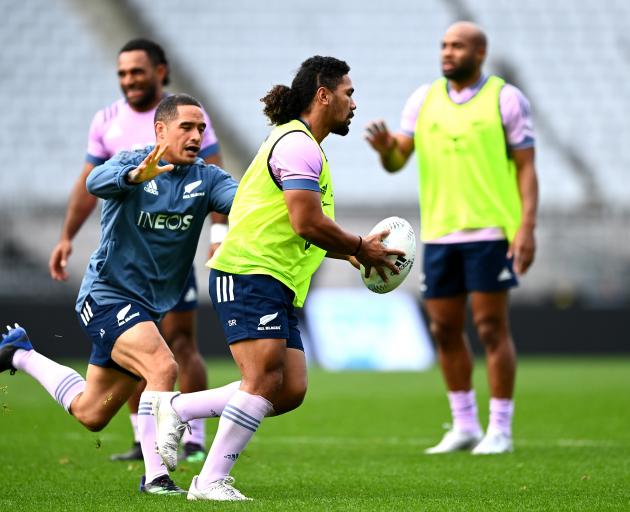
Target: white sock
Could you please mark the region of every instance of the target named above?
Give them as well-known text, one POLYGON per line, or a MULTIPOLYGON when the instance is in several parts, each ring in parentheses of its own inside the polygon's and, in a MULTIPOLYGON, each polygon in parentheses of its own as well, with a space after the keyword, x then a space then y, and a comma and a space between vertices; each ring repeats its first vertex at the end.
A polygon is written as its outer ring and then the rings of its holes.
POLYGON ((514 410, 514 403, 512 399, 505 399, 491 398, 490 403, 490 417, 488 430, 498 431, 509 436, 512 435, 511 427, 514 410))
POLYGON ((136 413, 130 413, 130 421, 132 426, 133 434, 133 438, 135 443, 139 443, 140 441, 140 437, 138 427, 138 414, 136 413))
POLYGON ((84 378, 71 368, 59 364, 33 350, 29 350, 17 349, 13 356, 12 363, 13 367, 26 373, 36 379, 57 402, 68 412, 70 412, 70 406, 72 402, 78 395, 84 391, 86 384, 84 378))
POLYGON ((477 435, 481 433, 482 429, 478 417, 478 411, 474 389, 469 391, 462 391, 448 392, 448 397, 453 420, 453 429, 459 431, 477 435))
POLYGON ((217 432, 201 472, 198 477, 197 483, 198 489, 204 489, 214 482, 223 479, 228 476, 236 461, 256 431, 261 421, 273 408, 271 403, 263 397, 238 390, 234 394, 225 407, 221 416, 217 432))
POLYGON ((168 473, 168 472, 160 456, 156 450, 156 419, 153 413, 153 402, 158 392, 149 391, 145 391, 141 394, 137 418, 138 429, 145 467, 145 473, 146 483, 152 482, 155 478, 168 473))
POLYGON ((171 404, 173 408, 182 421, 187 422, 194 419, 213 417, 219 417, 222 413, 225 406, 240 386, 240 381, 236 381, 221 387, 197 392, 180 394, 173 398, 171 404))

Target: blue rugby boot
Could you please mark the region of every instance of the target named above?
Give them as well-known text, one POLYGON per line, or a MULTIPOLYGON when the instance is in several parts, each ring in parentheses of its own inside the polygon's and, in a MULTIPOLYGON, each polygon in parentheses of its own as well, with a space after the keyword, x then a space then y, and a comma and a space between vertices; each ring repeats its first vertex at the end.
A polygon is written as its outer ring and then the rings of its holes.
POLYGON ((12 376, 17 371, 12 365, 13 354, 19 349, 32 350, 33 347, 24 328, 20 327, 16 322, 14 329, 7 325, 8 334, 2 334, 2 340, 0 343, 0 373, 9 369, 12 376))

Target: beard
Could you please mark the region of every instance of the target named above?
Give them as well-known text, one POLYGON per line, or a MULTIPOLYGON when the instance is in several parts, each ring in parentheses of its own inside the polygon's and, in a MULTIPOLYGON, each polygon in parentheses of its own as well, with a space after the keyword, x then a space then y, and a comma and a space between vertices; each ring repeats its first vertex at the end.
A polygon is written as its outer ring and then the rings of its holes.
POLYGON ((151 106, 155 99, 157 92, 157 87, 155 84, 151 83, 147 85, 144 94, 132 100, 128 99, 124 91, 123 92, 129 104, 135 108, 139 110, 147 110, 151 106))
POLYGON ((443 76, 448 79, 456 82, 460 81, 464 81, 470 78, 475 74, 477 70, 477 66, 473 59, 469 59, 471 60, 463 61, 458 67, 454 67, 454 68, 447 72, 443 72, 443 76))
POLYGON ((342 136, 348 135, 350 127, 345 122, 343 125, 339 125, 335 127, 331 130, 331 133, 342 136))
POLYGON ((351 115, 346 119, 346 120, 336 125, 331 129, 331 133, 342 136, 344 136, 348 134, 350 129, 350 125, 348 124, 348 120, 355 116, 351 115))

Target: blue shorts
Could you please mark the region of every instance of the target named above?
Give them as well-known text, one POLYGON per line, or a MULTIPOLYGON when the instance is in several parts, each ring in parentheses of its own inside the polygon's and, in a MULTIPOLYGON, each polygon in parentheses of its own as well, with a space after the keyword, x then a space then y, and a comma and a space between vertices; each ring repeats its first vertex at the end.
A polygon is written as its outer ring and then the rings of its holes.
POLYGON ((111 359, 111 352, 116 341, 124 332, 140 322, 149 321, 157 322, 161 319, 133 301, 128 301, 100 306, 88 295, 81 307, 81 311, 77 315, 82 328, 92 340, 92 350, 89 361, 90 364, 106 368, 113 368, 133 377, 139 379, 139 377, 133 374, 116 363, 111 359))
POLYGON ((227 273, 212 269, 209 278, 209 294, 229 344, 248 339, 285 339, 287 348, 304 350, 298 326, 298 319, 293 304, 294 294, 289 288, 273 277, 261 274, 244 275, 227 273))
POLYGON ((191 268, 189 276, 185 285, 181 296, 178 303, 170 310, 176 312, 182 312, 194 310, 198 308, 198 295, 197 286, 194 268, 191 268))
POLYGON ((506 240, 445 244, 424 244, 423 268, 424 280, 422 287, 422 291, 425 298, 434 298, 449 297, 469 292, 494 292, 504 290, 519 285, 512 266, 512 259, 507 259, 508 244, 506 240))

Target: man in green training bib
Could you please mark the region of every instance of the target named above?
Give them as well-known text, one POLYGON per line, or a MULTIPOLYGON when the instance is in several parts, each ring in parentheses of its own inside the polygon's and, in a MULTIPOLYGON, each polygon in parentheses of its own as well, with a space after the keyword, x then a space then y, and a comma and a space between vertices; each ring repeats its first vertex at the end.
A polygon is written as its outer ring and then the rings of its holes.
POLYGON ((190 500, 248 500, 234 487, 230 471, 265 416, 284 414, 302 404, 307 388, 306 362, 294 308, 303 306, 311 278, 325 256, 347 259, 355 266, 373 267, 383 276, 386 268, 398 273, 396 266, 388 259, 389 255, 402 255, 403 251, 385 248, 381 243, 387 231, 362 238, 346 231, 334 222, 334 196, 329 165, 320 145, 329 133, 346 135, 356 106, 352 96, 354 91, 347 63, 331 57, 315 56, 303 62, 290 87, 277 85, 263 98, 264 112, 275 127, 262 145, 239 185, 231 210, 229 233, 208 265, 211 269, 209 284, 210 295, 242 377, 240 384, 193 394, 163 393, 156 407, 158 426, 158 448, 167 466, 177 464, 176 448, 187 421, 201 415, 220 415, 218 430, 201 473, 193 478, 188 494, 190 500))
POLYGON ((479 27, 469 22, 458 22, 448 28, 442 42, 441 58, 443 78, 417 89, 408 100, 403 111, 400 132, 391 135, 383 121, 371 122, 367 128, 367 140, 380 156, 381 164, 389 173, 401 169, 415 150, 419 166, 421 237, 424 244, 424 279, 422 290, 446 385, 454 424, 438 444, 424 452, 432 454, 471 449, 473 454, 494 454, 512 451, 513 392, 516 368, 516 356, 508 319, 508 289, 517 285, 516 274, 524 274, 533 262, 535 251, 534 231, 538 198, 537 178, 534 162, 534 138, 529 103, 521 92, 498 77, 483 74, 481 68, 486 56, 487 38, 479 27), (473 359, 464 332, 465 311, 468 295, 471 299, 473 321, 486 353, 491 398, 489 426, 484 436, 478 417, 472 381, 473 359))

